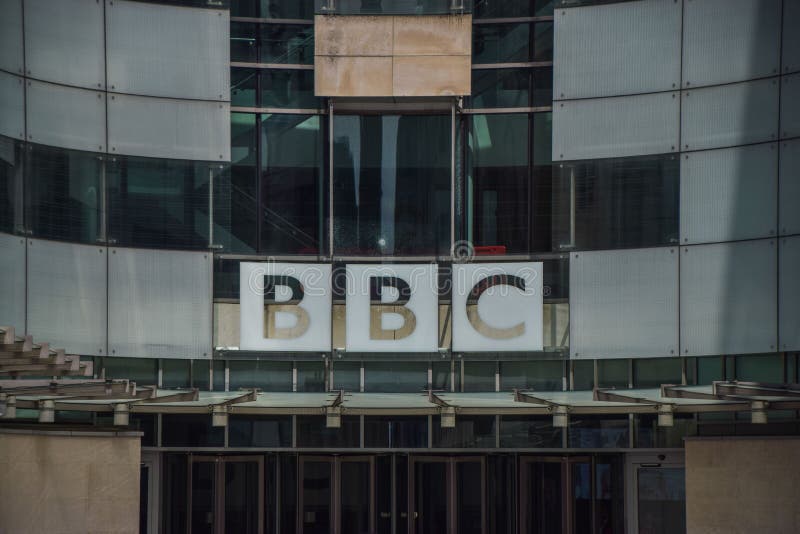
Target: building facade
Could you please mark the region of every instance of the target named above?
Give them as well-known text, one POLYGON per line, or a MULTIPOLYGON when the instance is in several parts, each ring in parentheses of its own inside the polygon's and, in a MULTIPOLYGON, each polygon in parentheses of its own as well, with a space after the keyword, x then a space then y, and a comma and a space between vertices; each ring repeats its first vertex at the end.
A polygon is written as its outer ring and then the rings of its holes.
POLYGON ((4 0, 0 1, 0 319, 10 352, 35 350, 14 336, 30 336, 81 357, 70 367, 0 368, 6 427, 39 421, 76 428, 125 426, 141 432, 141 533, 610 533, 703 531, 686 499, 703 481, 685 474, 684 438, 699 448, 707 437, 798 436, 800 329, 800 0, 4 0), (69 400, 70 371, 88 384, 128 380, 124 387, 69 400))

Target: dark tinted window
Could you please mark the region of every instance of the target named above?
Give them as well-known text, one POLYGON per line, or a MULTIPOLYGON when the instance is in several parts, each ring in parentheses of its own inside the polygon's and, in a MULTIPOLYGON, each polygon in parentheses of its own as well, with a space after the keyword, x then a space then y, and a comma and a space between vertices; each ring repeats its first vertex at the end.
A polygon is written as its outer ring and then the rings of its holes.
POLYGON ((629 448, 629 421, 627 416, 608 417, 580 415, 570 416, 568 436, 569 447, 578 448, 629 448))
POLYGON ((507 63, 541 61, 552 61, 553 55, 553 22, 532 23, 524 22, 513 23, 473 25, 473 63, 478 64, 507 63))
POLYGON ((131 429, 143 432, 141 443, 141 446, 147 447, 150 446, 156 446, 156 414, 130 414, 129 419, 131 429))
POLYGON ((535 16, 552 16, 553 12, 554 0, 474 0, 474 15, 476 19, 487 18, 532 17, 535 16))
POLYGON ((231 415, 228 422, 229 446, 234 447, 291 447, 292 442, 291 429, 291 416, 235 416, 231 415))
POLYGON ((241 62, 258 62, 258 52, 257 25, 252 23, 231 22, 230 27, 230 60, 241 62))
POLYGON ((29 144, 25 169, 25 194, 28 225, 36 236, 86 243, 96 242, 100 234, 100 210, 103 194, 100 188, 100 181, 103 165, 102 155, 29 144))
POLYGON ((231 105, 239 107, 254 107, 257 105, 258 85, 258 78, 259 72, 257 69, 237 68, 231 68, 231 105))
POLYGON ((403 115, 353 116, 338 115, 334 119, 334 185, 335 249, 338 254, 371 255, 425 254, 448 253, 450 246, 450 210, 451 116, 430 115, 424 116, 403 115))
POLYGON ((563 388, 564 362, 560 360, 531 360, 527 361, 513 361, 501 362, 500 366, 501 390, 521 389, 532 389, 536 391, 561 391, 563 388))
MULTIPOLYGON (((215 224, 214 243, 223 247, 226 252, 248 253, 256 251, 258 210, 257 193, 257 132, 256 128, 257 118, 256 114, 231 113, 231 165, 229 171, 216 178, 214 186, 214 210, 215 224)), ((238 280, 238 264, 235 272, 238 280)))
POLYGON ((476 69, 472 71, 472 97, 470 101, 470 108, 507 108, 530 107, 548 107, 552 105, 552 67, 540 67, 536 68, 476 69))
POLYGON ((411 362, 398 359, 394 361, 380 362, 364 362, 364 391, 369 392, 420 392, 427 388, 427 379, 428 362, 411 362))
POLYGON ((213 427, 211 415, 199 414, 179 414, 175 415, 163 414, 162 419, 162 446, 169 447, 199 447, 206 446, 221 447, 224 443, 224 427, 213 427))
POLYGON ((261 72, 261 99, 259 106, 264 107, 303 109, 317 109, 321 108, 321 101, 314 94, 314 70, 286 70, 268 69, 261 72))
POLYGON ((607 249, 656 246, 677 243, 679 218, 679 162, 676 155, 662 155, 566 162, 554 165, 554 246, 561 249, 607 249), (574 241, 570 238, 574 231, 574 241))
POLYGON ((500 446, 512 448, 557 448, 562 447, 562 439, 563 429, 553 427, 551 417, 515 416, 501 416, 500 427, 500 446))
POLYGON ((314 63, 314 30, 312 25, 285 25, 267 24, 261 26, 260 35, 260 63, 305 64, 310 65, 314 63))
POLYGON ((494 416, 461 416, 457 415, 455 428, 441 428, 441 417, 433 416, 433 446, 443 448, 492 448, 496 447, 495 438, 496 432, 494 416))
POLYGON ((229 390, 234 391, 239 389, 258 388, 264 391, 283 391, 287 392, 292 390, 292 362, 284 361, 240 360, 230 360, 228 364, 229 372, 229 390))
POLYGON ((0 230, 7 232, 12 232, 14 225, 15 203, 17 184, 22 184, 22 176, 17 174, 22 172, 22 145, 12 139, 0 136, 0 230))
POLYGON ((296 382, 298 392, 325 392, 325 364, 320 360, 314 361, 298 361, 295 363, 297 379, 296 382))
POLYGON ((327 428, 326 423, 326 416, 296 416, 297 432, 297 447, 333 448, 358 447, 360 439, 359 416, 341 416, 341 428, 327 428))
POLYGON ((366 416, 364 420, 364 446, 370 448, 422 448, 427 447, 428 426, 428 418, 424 416, 366 416))

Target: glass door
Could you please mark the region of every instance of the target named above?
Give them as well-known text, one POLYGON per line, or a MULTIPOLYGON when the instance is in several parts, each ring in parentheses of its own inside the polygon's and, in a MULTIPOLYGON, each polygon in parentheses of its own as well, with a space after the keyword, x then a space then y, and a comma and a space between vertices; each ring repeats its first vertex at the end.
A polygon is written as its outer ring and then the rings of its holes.
POLYGON ((263 456, 195 456, 191 455, 189 461, 189 519, 186 531, 191 534, 224 534, 228 532, 234 532, 242 534, 263 534, 264 512, 264 475, 263 456))
POLYGON ((332 527, 334 523, 332 497, 333 499, 334 457, 318 457, 310 456, 299 458, 299 507, 300 514, 298 531, 302 534, 333 534, 332 527))
POLYGON ((568 501, 569 491, 566 482, 568 478, 568 465, 565 458, 555 457, 520 457, 519 496, 520 534, 562 534, 565 530, 565 526, 569 523, 568 509, 565 505, 568 501))
POLYGON ((685 497, 685 469, 681 466, 661 466, 639 465, 636 470, 636 494, 638 514, 638 534, 665 534, 675 532, 686 532, 685 497))

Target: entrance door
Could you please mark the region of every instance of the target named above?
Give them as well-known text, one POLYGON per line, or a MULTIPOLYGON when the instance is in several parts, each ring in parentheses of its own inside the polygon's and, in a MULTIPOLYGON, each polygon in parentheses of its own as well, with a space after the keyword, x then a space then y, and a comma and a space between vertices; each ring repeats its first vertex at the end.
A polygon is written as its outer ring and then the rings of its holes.
POLYGON ((423 456, 410 458, 409 475, 409 488, 410 518, 409 531, 413 534, 482 534, 485 528, 486 476, 485 458, 481 457, 428 457, 423 456))
POLYGON ((189 519, 186 531, 191 534, 224 534, 229 531, 244 534, 263 534, 264 471, 263 457, 257 456, 189 456, 189 519))
POLYGON ((638 534, 666 534, 676 532, 686 532, 685 499, 685 469, 681 466, 659 466, 639 465, 636 472, 636 494, 638 514, 638 534))
POLYGON ((299 496, 300 524, 299 533, 304 534, 371 534, 375 532, 375 474, 374 457, 350 456, 304 456, 299 458, 299 471, 300 489, 299 496))
POLYGON ((565 505, 568 501, 569 496, 568 485, 568 464, 564 458, 556 458, 520 457, 519 495, 520 529, 521 534, 562 534, 568 522, 568 509, 565 505))

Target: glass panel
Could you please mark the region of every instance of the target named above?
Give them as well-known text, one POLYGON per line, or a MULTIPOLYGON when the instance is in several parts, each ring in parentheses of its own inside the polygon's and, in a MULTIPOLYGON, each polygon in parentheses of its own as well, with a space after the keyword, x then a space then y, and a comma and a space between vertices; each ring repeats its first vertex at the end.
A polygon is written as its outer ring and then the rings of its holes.
POLYGON ((332 471, 333 463, 328 461, 303 461, 302 466, 303 477, 302 484, 303 497, 302 524, 304 534, 330 534, 331 530, 331 488, 333 475, 332 471))
POLYGON ((448 361, 431 362, 432 379, 431 388, 437 391, 451 391, 450 381, 451 383, 451 362, 448 361))
POLYGON ((461 461, 456 463, 456 508, 457 530, 460 534, 483 534, 483 497, 484 483, 481 463, 476 461, 461 461))
POLYGON ((378 115, 360 116, 337 115, 334 119, 334 185, 335 245, 337 254, 376 255, 397 255, 446 254, 450 247, 450 196, 451 116, 378 115))
POLYGON ((438 461, 429 462, 414 462, 414 479, 415 511, 412 515, 415 519, 415 534, 439 534, 447 532, 447 498, 448 494, 447 487, 447 463, 438 461))
POLYGON ((8 138, 0 136, 0 230, 11 233, 14 227, 15 202, 16 194, 16 177, 22 170, 22 144, 8 138))
POLYGON ((264 391, 292 391, 292 362, 280 361, 236 360, 230 360, 229 365, 229 390, 233 391, 243 388, 259 388, 264 391))
POLYGON ((257 534, 259 530, 259 498, 260 471, 258 462, 235 462, 227 461, 225 465, 225 532, 234 532, 244 534, 257 534))
POLYGON ((281 532, 292 534, 296 532, 297 510, 297 456, 293 455, 279 455, 280 467, 280 507, 278 512, 280 515, 281 532))
MULTIPOLYGON (((376 504, 377 508, 376 513, 376 534, 391 534, 393 517, 392 510, 395 488, 393 484, 393 455, 380 455, 375 457, 375 467, 376 471, 375 480, 376 504)), ((399 506, 396 513, 400 513, 399 506)), ((405 473, 402 476, 408 477, 405 473)))
POLYGON ((192 462, 191 513, 191 530, 193 534, 214 534, 215 510, 215 462, 192 462))
POLYGON ((511 448, 562 448, 562 441, 563 429, 552 427, 552 417, 516 416, 504 416, 500 420, 500 446, 511 448))
POLYGON ((295 363, 297 375, 297 392, 321 392, 325 391, 325 367, 322 361, 298 361, 295 363))
POLYGON ((369 462, 363 461, 342 461, 340 467, 341 524, 343 531, 355 534, 370 534, 371 494, 372 485, 369 462))
POLYGON ((126 379, 137 382, 140 385, 156 385, 158 381, 158 359, 133 358, 113 357, 106 357, 103 361, 103 365, 106 379, 126 379))
POLYGON ((682 362, 680 358, 654 358, 650 359, 633 359, 634 381, 634 387, 641 388, 657 388, 664 384, 670 384, 679 385, 682 381, 682 362))
POLYGON ((263 107, 302 109, 321 109, 321 103, 314 95, 314 70, 285 70, 269 69, 261 72, 261 101, 259 105, 263 107))
POLYGON ((433 416, 433 446, 441 448, 494 448, 496 431, 495 424, 496 416, 465 416, 457 415, 455 428, 441 428, 441 417, 433 416))
POLYGON ((258 43, 256 33, 257 25, 252 23, 230 22, 230 61, 247 62, 258 62, 258 43))
POLYGON ((259 3, 252 0, 231 0, 230 5, 230 13, 231 17, 259 17, 259 3))
POLYGON ((530 32, 532 24, 526 23, 511 23, 507 24, 474 25, 473 30, 473 64, 479 64, 521 62, 527 62, 532 60, 532 56, 530 32))
POLYGON ((130 426, 132 430, 140 431, 144 434, 141 439, 141 447, 150 447, 157 446, 156 439, 156 430, 157 422, 155 414, 130 414, 129 416, 130 426))
POLYGON ((419 392, 427 389, 427 378, 428 362, 391 361, 393 362, 364 362, 364 391, 369 392, 419 392))
POLYGON ((599 458, 595 462, 595 499, 596 531, 600 534, 621 534, 625 532, 624 523, 625 519, 624 510, 625 489, 624 484, 624 469, 621 461, 617 458, 599 458))
POLYGON ((575 248, 584 250, 647 247, 677 243, 679 218, 679 161, 675 155, 639 156, 631 158, 615 158, 558 164, 554 169, 554 245, 561 248, 575 248), (571 229, 575 234, 572 242, 571 229))
POLYGON ((208 360, 192 360, 192 386, 200 389, 201 390, 210 390, 210 382, 209 384, 210 374, 209 368, 211 362, 208 360))
POLYGON ((225 375, 226 361, 222 360, 216 360, 212 362, 213 378, 213 391, 225 391, 225 375))
POLYGON ((493 361, 488 362, 476 361, 462 361, 464 376, 463 390, 467 392, 496 391, 496 379, 497 363, 493 361))
POLYGON ((563 387, 564 362, 560 360, 535 360, 533 361, 509 361, 500 363, 501 390, 524 389, 532 389, 536 391, 561 391, 563 387))
MULTIPOLYGON (((100 185, 103 165, 102 157, 98 154, 53 148, 36 145, 28 145, 28 156, 25 168, 25 199, 26 219, 35 236, 89 243, 98 241, 100 227, 100 208, 103 196, 100 185)), ((14 182, 10 180, 6 185, 8 191, 14 182)))
POLYGON ((162 378, 162 387, 167 388, 186 388, 190 387, 190 374, 191 360, 165 359, 161 360, 162 378))
POLYGON ((229 438, 229 446, 234 447, 292 447, 291 423, 291 416, 273 416, 269 415, 259 416, 238 416, 230 415, 228 424, 229 438))
POLYGON ((764 355, 756 355, 736 356, 735 364, 736 366, 736 376, 737 380, 743 381, 773 383, 784 383, 783 361, 780 354, 766 354, 764 355))
POLYGON ((324 193, 322 180, 323 144, 322 120, 320 116, 267 114, 261 116, 261 189, 262 223, 261 252, 292 254, 317 254, 320 250, 320 238, 323 234, 322 206, 324 193))
POLYGON ((296 416, 297 447, 318 448, 340 448, 359 447, 360 437, 360 421, 358 416, 341 416, 341 428, 327 428, 325 416, 296 416))
POLYGON ((261 46, 260 63, 305 64, 310 65, 314 63, 314 29, 312 25, 287 25, 267 24, 261 26, 261 46))
POLYGON ((224 427, 213 427, 211 416, 202 414, 183 414, 175 415, 163 414, 162 419, 162 446, 169 447, 222 447, 224 443, 224 427))
POLYGON ((558 462, 522 462, 521 467, 523 471, 520 498, 520 506, 523 511, 522 515, 524 519, 521 530, 525 534, 560 534, 562 530, 562 464, 558 462))
MULTIPOLYGON (((313 0, 260 0, 260 5, 259 16, 264 18, 287 19, 313 19, 314 11, 314 4, 313 0)), ((258 3, 251 0, 235 0, 233 1, 244 3, 258 3)))
POLYGON ((188 518, 187 493, 188 467, 187 456, 183 454, 166 454, 165 458, 163 496, 163 525, 165 534, 186 534, 188 518))
POLYGON ((711 357, 699 357, 696 359, 697 367, 697 385, 709 385, 714 381, 723 379, 723 356, 713 356, 711 357))
POLYGON ((333 365, 334 372, 333 383, 330 387, 335 390, 344 390, 352 392, 356 392, 360 391, 361 362, 348 362, 335 362, 333 365))
POLYGON ((428 418, 424 416, 364 416, 364 446, 368 448, 422 448, 427 447, 428 426, 428 418))
POLYGON ((471 12, 473 0, 460 0, 456 2, 457 8, 453 9, 453 0, 315 0, 315 7, 316 13, 321 14, 354 15, 422 15, 460 13, 467 13, 471 12))
POLYGON ((469 107, 477 109, 490 108, 547 107, 552 106, 552 67, 538 67, 534 68, 476 69, 472 70, 472 96, 469 107))
POLYGON ((534 43, 533 47, 534 51, 533 61, 542 62, 549 61, 553 61, 553 44, 554 40, 553 31, 554 26, 552 22, 542 22, 534 25, 534 43))
POLYGON ((257 69, 235 68, 231 68, 231 106, 252 107, 257 106, 258 75, 259 71, 257 69))
POLYGON ((488 505, 486 509, 488 521, 487 530, 488 534, 502 534, 515 532, 516 519, 517 471, 516 457, 512 455, 490 455, 486 457, 487 467, 487 481, 488 505))
POLYGON ((592 532, 592 494, 591 471, 591 463, 571 463, 573 498, 573 526, 575 532, 592 532))
POLYGON ((685 501, 685 472, 683 468, 639 468, 637 485, 639 534, 665 534, 677 532, 685 532, 686 528, 685 501))
POLYGON ((212 172, 220 172, 221 166, 201 162, 131 157, 115 157, 107 164, 109 189, 110 235, 118 245, 150 247, 207 249, 209 220, 209 182, 212 172))
POLYGON ((629 422, 627 417, 612 418, 608 417, 580 415, 582 416, 570 416, 568 439, 569 447, 576 448, 629 448, 629 422))
POLYGON ((598 374, 598 388, 627 388, 629 381, 629 360, 625 359, 605 359, 601 360, 597 360, 598 374))
MULTIPOLYGON (((218 178, 215 182, 214 212, 215 220, 214 241, 226 251, 242 253, 251 253, 256 251, 257 233, 257 128, 256 114, 231 113, 231 170, 218 178)), ((238 263, 235 271, 238 278, 238 263)))
POLYGON ((500 1, 488 0, 475 0, 474 7, 474 15, 476 19, 493 18, 528 17, 541 16, 553 16, 554 0, 504 0, 500 1))
POLYGON ((673 419, 673 426, 669 427, 661 427, 657 426, 657 415, 636 415, 634 422, 636 426, 635 441, 635 447, 683 448, 683 439, 688 436, 693 436, 697 434, 697 425, 693 414, 674 414, 673 419))
POLYGON ((594 387, 594 360, 577 360, 570 362, 572 369, 572 390, 592 390, 594 387))

